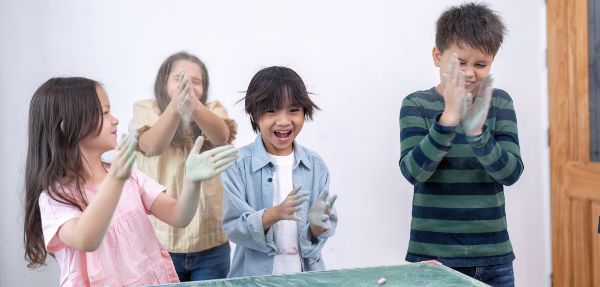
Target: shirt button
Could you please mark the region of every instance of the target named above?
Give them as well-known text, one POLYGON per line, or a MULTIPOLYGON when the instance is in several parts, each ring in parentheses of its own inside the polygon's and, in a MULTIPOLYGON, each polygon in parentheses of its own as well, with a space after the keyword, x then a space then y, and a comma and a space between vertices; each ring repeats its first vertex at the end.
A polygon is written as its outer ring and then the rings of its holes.
POLYGON ((268 182, 272 182, 272 178, 268 178, 268 182))

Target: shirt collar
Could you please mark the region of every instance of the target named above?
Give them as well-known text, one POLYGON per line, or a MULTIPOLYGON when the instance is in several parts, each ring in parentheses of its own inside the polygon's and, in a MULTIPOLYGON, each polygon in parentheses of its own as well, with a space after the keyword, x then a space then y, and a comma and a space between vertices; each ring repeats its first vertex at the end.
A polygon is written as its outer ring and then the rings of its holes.
MULTIPOLYGON (((252 145, 253 156, 252 157, 252 172, 255 172, 267 165, 272 164, 271 160, 266 151, 262 140, 262 136, 259 134, 252 145)), ((294 153, 294 159, 293 170, 301 163, 310 170, 311 162, 309 161, 307 153, 305 149, 294 141, 293 143, 294 153)))

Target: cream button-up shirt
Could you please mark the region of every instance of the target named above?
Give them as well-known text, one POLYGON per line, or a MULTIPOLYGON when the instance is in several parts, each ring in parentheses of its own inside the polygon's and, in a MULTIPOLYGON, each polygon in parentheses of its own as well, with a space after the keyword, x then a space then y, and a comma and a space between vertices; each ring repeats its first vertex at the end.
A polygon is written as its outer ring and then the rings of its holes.
MULTIPOLYGON (((200 203, 197 212, 189 225, 184 228, 176 228, 161 221, 153 216, 149 216, 157 236, 162 244, 169 252, 180 253, 186 253, 202 251, 227 243, 228 239, 223 230, 221 223, 223 212, 223 188, 219 175, 213 178, 202 182, 200 203)), ((191 139, 183 148, 178 148, 171 145, 163 154, 155 156, 140 154, 137 159, 138 169, 152 177, 167 188, 166 193, 176 199, 183 190, 183 185, 185 174, 185 162, 195 139, 191 139)), ((147 130, 156 123, 160 115, 160 110, 155 100, 144 100, 134 103, 133 118, 129 126, 129 130, 137 130, 140 134, 147 130)), ((220 102, 215 101, 206 105, 209 110, 224 119, 230 131, 229 144, 233 141, 237 132, 237 126, 234 120, 229 118, 226 110, 220 102)), ((212 146, 209 142, 205 141, 202 152, 212 146)))

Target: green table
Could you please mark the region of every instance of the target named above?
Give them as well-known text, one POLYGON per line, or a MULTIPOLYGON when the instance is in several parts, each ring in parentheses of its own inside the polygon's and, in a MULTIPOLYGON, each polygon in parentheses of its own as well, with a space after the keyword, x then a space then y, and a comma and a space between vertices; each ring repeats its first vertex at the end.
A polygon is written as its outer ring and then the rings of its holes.
POLYGON ((380 286, 376 283, 381 277, 387 280, 381 287, 401 286, 489 286, 481 282, 471 278, 461 273, 444 266, 419 263, 400 265, 336 270, 317 272, 306 272, 287 275, 278 275, 247 277, 205 281, 190 282, 160 286, 186 286, 191 287, 216 286, 380 286))

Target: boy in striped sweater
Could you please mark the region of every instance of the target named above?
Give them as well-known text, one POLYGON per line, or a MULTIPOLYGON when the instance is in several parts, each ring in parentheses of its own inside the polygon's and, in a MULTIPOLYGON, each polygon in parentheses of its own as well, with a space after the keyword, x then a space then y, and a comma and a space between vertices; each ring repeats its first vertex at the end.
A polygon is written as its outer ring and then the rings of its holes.
POLYGON ((411 232, 406 260, 412 262, 428 260, 437 260, 450 267, 493 286, 514 286, 512 262, 515 258, 507 231, 503 186, 515 183, 523 172, 523 166, 519 148, 516 117, 511 97, 505 91, 492 88, 493 81, 489 73, 494 58, 501 45, 506 29, 500 17, 484 4, 469 3, 449 8, 438 18, 436 26, 436 44, 432 52, 434 63, 440 70, 441 83, 431 89, 412 93, 404 99, 400 113, 401 147, 401 158, 399 163, 402 173, 414 186, 411 232))

